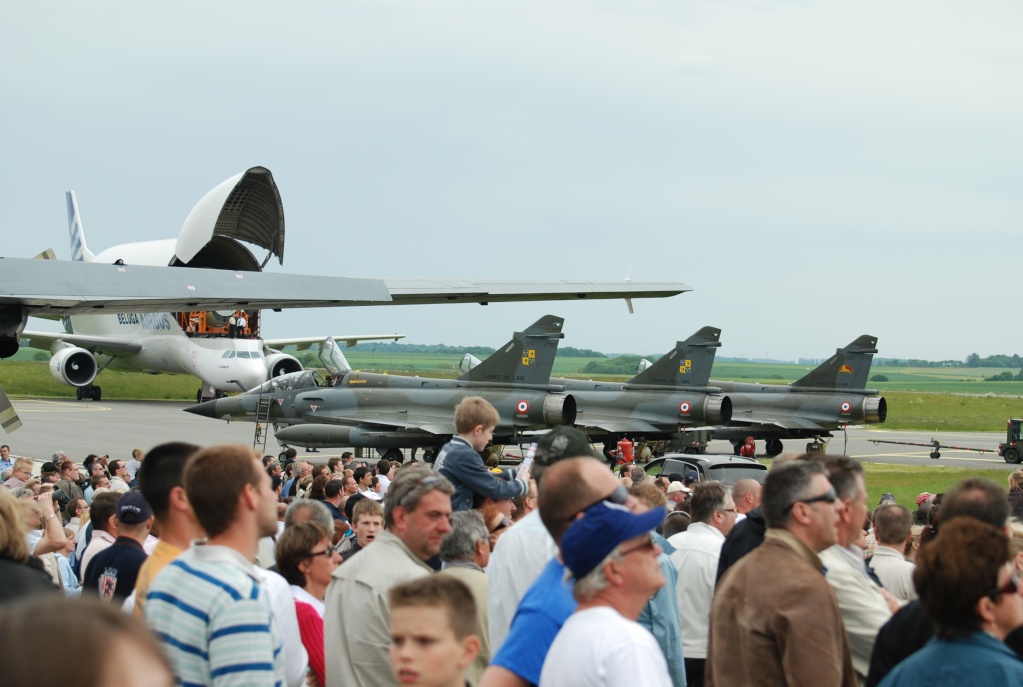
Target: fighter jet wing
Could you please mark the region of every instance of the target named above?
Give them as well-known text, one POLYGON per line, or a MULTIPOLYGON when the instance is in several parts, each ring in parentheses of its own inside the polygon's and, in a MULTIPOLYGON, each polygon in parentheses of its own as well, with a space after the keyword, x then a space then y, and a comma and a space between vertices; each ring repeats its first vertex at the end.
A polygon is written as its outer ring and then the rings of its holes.
POLYGON ((264 339, 263 343, 272 348, 279 348, 287 346, 294 346, 299 350, 306 350, 314 345, 323 343, 327 338, 331 338, 336 342, 344 342, 350 347, 361 341, 382 340, 397 340, 405 337, 405 334, 396 334, 348 335, 341 335, 313 337, 278 339, 264 339))
POLYGON ((692 290, 688 285, 678 282, 596 281, 555 280, 547 281, 479 281, 452 279, 383 279, 395 304, 419 304, 473 302, 484 304, 494 302, 649 298, 660 298, 673 296, 692 290))
POLYGON ((748 415, 733 413, 730 424, 735 425, 741 424, 751 426, 775 427, 783 429, 818 431, 826 431, 825 427, 807 418, 796 417, 772 418, 746 414, 748 415))
POLYGON ((663 427, 659 428, 645 421, 636 419, 584 417, 584 413, 579 413, 575 425, 584 428, 596 428, 612 433, 625 433, 642 432, 655 433, 664 431, 663 427))
POLYGON ((442 418, 399 411, 395 412, 377 412, 371 411, 338 413, 329 411, 322 413, 313 412, 304 416, 305 421, 315 418, 316 422, 323 423, 325 418, 330 418, 332 423, 365 427, 372 426, 405 429, 415 429, 439 435, 449 435, 457 433, 452 417, 442 418))
POLYGON ((88 350, 94 353, 106 354, 114 356, 119 356, 136 354, 142 350, 142 346, 122 339, 115 339, 108 337, 79 335, 75 334, 34 332, 24 331, 21 340, 22 344, 36 349, 51 350, 52 345, 57 342, 65 342, 88 350))

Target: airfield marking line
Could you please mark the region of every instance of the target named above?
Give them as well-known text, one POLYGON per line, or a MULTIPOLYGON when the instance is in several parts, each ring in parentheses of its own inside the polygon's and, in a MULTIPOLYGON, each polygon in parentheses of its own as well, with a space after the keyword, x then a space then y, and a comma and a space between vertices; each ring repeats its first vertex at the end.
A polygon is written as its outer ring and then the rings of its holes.
POLYGON ((12 402, 15 406, 15 410, 19 413, 52 413, 65 411, 72 412, 99 412, 112 410, 111 406, 102 406, 89 404, 83 405, 73 405, 55 401, 30 400, 26 402, 29 404, 26 408, 25 402, 20 402, 16 405, 12 402), (38 407, 32 407, 33 403, 38 407))

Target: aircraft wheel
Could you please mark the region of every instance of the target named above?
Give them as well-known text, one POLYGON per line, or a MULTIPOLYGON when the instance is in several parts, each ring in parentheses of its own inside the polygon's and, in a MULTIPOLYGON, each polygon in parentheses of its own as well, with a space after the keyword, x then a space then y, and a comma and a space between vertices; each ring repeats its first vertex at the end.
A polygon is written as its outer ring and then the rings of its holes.
POLYGON ((1005 449, 1003 453, 1004 460, 1008 463, 1017 464, 1021 463, 1021 455, 1019 451, 1015 448, 1010 448, 1005 449))
POLYGON ((436 450, 429 449, 424 451, 423 458, 423 462, 432 465, 436 458, 436 450))
POLYGON ((76 399, 80 401, 81 400, 83 400, 83 388, 81 387, 76 387, 76 399))
POLYGON ((401 464, 404 462, 404 456, 402 452, 398 449, 391 448, 387 450, 382 458, 401 464))
POLYGON ((93 386, 91 396, 93 401, 100 401, 102 396, 101 390, 101 386, 93 386))
POLYGON ((768 438, 766 441, 766 452, 769 457, 773 457, 779 455, 783 450, 783 444, 781 440, 777 438, 768 438))

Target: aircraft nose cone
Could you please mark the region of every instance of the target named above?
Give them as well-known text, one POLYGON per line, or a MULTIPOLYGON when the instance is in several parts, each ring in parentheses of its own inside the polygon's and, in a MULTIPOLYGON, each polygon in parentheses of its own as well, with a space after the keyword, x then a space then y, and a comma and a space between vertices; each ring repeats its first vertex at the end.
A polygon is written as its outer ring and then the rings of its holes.
POLYGON ((219 418, 216 411, 218 400, 212 400, 210 401, 202 402, 185 408, 183 409, 187 412, 204 417, 215 419, 219 418))

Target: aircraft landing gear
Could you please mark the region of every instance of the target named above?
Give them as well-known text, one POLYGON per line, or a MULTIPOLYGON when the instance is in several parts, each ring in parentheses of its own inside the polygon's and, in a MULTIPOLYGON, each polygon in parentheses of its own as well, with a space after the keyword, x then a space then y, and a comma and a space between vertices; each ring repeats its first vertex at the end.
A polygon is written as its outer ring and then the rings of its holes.
POLYGON ((731 443, 733 447, 733 455, 740 456, 741 449, 745 442, 742 440, 733 440, 729 443, 731 443))
POLYGON ((101 386, 89 384, 87 385, 76 388, 76 394, 77 400, 84 400, 101 401, 101 386))
POLYGON ((404 455, 400 450, 395 448, 391 448, 384 453, 383 458, 393 462, 396 462, 401 465, 404 461, 404 455))
POLYGON ((769 457, 773 457, 779 455, 783 450, 783 444, 781 440, 777 438, 768 438, 765 443, 766 452, 769 457))
POLYGON ((423 462, 432 465, 435 461, 438 450, 432 449, 425 449, 423 456, 423 462))

